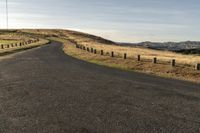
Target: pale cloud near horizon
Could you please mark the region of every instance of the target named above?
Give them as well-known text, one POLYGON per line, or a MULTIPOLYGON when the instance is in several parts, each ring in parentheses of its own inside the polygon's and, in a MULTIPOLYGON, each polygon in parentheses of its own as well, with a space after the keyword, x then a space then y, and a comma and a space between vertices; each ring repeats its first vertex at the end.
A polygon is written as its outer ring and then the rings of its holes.
MULTIPOLYGON (((167 1, 163 0, 103 0, 100 1, 96 0, 84 0, 86 1, 78 0, 9 0, 9 24, 10 28, 56 28, 73 29, 97 35, 116 41, 130 42, 151 41, 174 41, 199 40, 200 33, 199 29, 200 13, 199 9, 200 5, 200 1, 192 0, 189 2, 186 0, 178 1, 180 0, 171 0, 167 1)), ((0 28, 5 28, 5 2, 0 1, 0 28)))

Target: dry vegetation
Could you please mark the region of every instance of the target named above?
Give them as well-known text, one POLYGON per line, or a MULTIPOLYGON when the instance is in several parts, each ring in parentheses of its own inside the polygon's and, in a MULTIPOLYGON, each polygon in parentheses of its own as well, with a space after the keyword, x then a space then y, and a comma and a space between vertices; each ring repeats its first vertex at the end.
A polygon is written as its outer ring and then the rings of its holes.
POLYGON ((9 31, 11 32, 7 31, 9 32, 4 32, 0 31, 0 40, 5 41, 3 42, 7 42, 11 41, 9 42, 15 41, 13 42, 20 41, 25 41, 33 39, 33 37, 23 33, 20 31, 9 31))
MULTIPOLYGON (((15 45, 15 43, 26 42, 31 40, 35 40, 37 38, 34 36, 32 36, 28 34, 15 30, 17 31, 0 31, 0 45, 5 45, 14 43, 15 45)), ((26 45, 19 46, 19 45, 16 47, 12 47, 8 48, 0 49, 0 55, 3 55, 11 52, 15 52, 15 51, 27 49, 38 46, 45 44, 47 44, 49 41, 45 39, 41 38, 40 39, 38 42, 36 42, 26 45)))
POLYGON ((188 55, 178 54, 173 52, 156 50, 146 49, 145 48, 131 47, 117 46, 111 43, 108 45, 107 43, 103 43, 82 35, 69 32, 65 32, 65 33, 69 39, 75 40, 78 44, 81 44, 87 47, 92 47, 98 50, 103 50, 109 53, 112 51, 114 51, 117 57, 122 57, 126 52, 128 57, 133 58, 137 56, 139 53, 141 56, 141 58, 146 59, 152 59, 155 57, 157 57, 160 62, 165 61, 167 62, 173 60, 171 59, 176 59, 177 63, 182 64, 192 65, 194 66, 195 64, 200 62, 200 56, 198 55, 188 55))
POLYGON ((19 41, 17 40, 2 40, 4 39, 0 40, 0 44, 4 44, 17 43, 19 41))
POLYGON ((43 29, 43 30, 37 29, 39 30, 20 30, 24 33, 32 34, 39 37, 47 37, 51 39, 59 41, 64 43, 64 51, 69 55, 83 60, 102 65, 123 69, 133 71, 137 71, 160 76, 165 77, 178 79, 196 82, 200 83, 200 71, 194 69, 194 65, 200 62, 200 55, 186 55, 165 51, 154 50, 136 47, 128 47, 120 46, 113 42, 102 38, 87 34, 68 30, 47 30, 43 29), (80 44, 92 48, 97 49, 98 54, 93 54, 83 50, 77 49, 74 44, 80 44), (170 67, 170 61, 175 58, 177 63, 176 67, 170 67), (152 64, 152 60, 156 56, 158 60, 158 64, 152 64), (138 54, 141 55, 141 61, 139 62, 135 59, 138 54), (125 61, 122 57, 124 53, 127 53, 128 58, 125 61), (110 52, 115 51, 115 58, 110 57, 110 52), (106 55, 102 56, 99 54, 102 49, 106 55))
POLYGON ((118 46, 113 43, 106 40, 99 40, 88 35, 83 35, 80 33, 66 31, 62 31, 65 35, 65 37, 59 38, 51 38, 51 39, 59 41, 65 44, 64 50, 68 55, 87 61, 98 64, 113 67, 132 71, 136 71, 151 74, 164 77, 172 78, 196 82, 200 83, 200 71, 194 69, 194 64, 200 61, 200 56, 196 55, 185 55, 164 51, 153 50, 140 48, 118 46), (80 44, 91 48, 97 49, 97 54, 90 53, 86 51, 78 49, 75 47, 74 43, 80 44), (172 59, 176 59, 178 63, 175 68, 170 66, 170 62, 172 59), (153 65, 152 61, 153 57, 158 57, 158 63, 153 65), (140 54, 142 59, 139 63, 136 59, 136 55, 140 54), (122 57, 124 53, 128 53, 128 59, 124 60, 122 57), (115 58, 110 57, 110 52, 115 51, 115 58), (105 51, 106 55, 102 56, 100 54, 100 49, 105 51))

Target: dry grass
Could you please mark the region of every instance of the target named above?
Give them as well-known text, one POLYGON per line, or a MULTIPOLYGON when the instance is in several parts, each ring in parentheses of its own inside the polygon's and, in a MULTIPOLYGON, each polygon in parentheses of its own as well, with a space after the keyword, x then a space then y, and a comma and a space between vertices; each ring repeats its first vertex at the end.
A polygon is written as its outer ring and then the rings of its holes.
POLYGON ((36 47, 43 45, 48 43, 49 41, 45 39, 40 39, 40 41, 35 43, 27 44, 29 45, 24 45, 19 47, 15 47, 7 49, 0 49, 0 55, 4 55, 8 53, 12 53, 19 50, 24 50, 36 47))
MULTIPOLYGON (((55 38, 50 38, 53 40, 59 41, 64 43, 64 49, 65 53, 71 56, 87 61, 101 65, 117 68, 125 70, 142 72, 159 76, 164 77, 177 79, 189 81, 200 83, 200 71, 195 70, 193 67, 187 66, 177 66, 172 68, 168 63, 162 63, 154 64, 150 61, 152 60, 143 60, 139 62, 133 59, 129 58, 125 60, 122 58, 113 58, 109 56, 103 55, 105 56, 101 56, 98 52, 98 54, 89 53, 89 52, 83 50, 77 49, 73 43, 65 39, 55 38)), ((112 47, 112 48, 117 46, 109 46, 112 47)))
POLYGON ((166 51, 153 50, 149 49, 134 47, 130 47, 118 46, 113 42, 105 40, 101 38, 97 37, 91 35, 78 32, 66 30, 22 30, 25 32, 40 35, 51 36, 51 39, 59 41, 65 43, 64 51, 69 55, 83 60, 102 65, 123 69, 131 71, 137 71, 170 78, 185 80, 200 83, 200 71, 195 70, 194 67, 195 64, 200 62, 200 55, 184 55, 166 51), (92 48, 99 50, 97 51, 103 50, 108 55, 102 56, 98 53, 97 55, 75 48, 74 43, 80 44, 92 48), (176 59, 177 65, 173 69, 170 65, 170 62, 172 59, 176 59), (152 60, 155 56, 159 59, 157 64, 152 64, 152 60), (142 61, 139 62, 135 59, 138 54, 141 55, 142 61), (115 52, 115 58, 111 58, 109 54, 110 54, 111 50, 115 52), (122 57, 124 53, 127 53, 128 59, 124 60, 122 57))
POLYGON ((104 51, 109 53, 112 51, 114 51, 116 56, 121 57, 125 54, 123 53, 127 53, 128 57, 130 57, 132 58, 137 56, 138 54, 141 55, 141 58, 146 59, 152 59, 155 57, 157 57, 160 62, 165 61, 167 62, 173 60, 171 59, 176 59, 176 62, 180 64, 195 65, 196 63, 200 63, 200 56, 198 55, 185 55, 167 51, 153 50, 144 48, 132 47, 128 47, 112 45, 108 45, 103 43, 98 42, 93 39, 74 34, 67 32, 65 32, 65 33, 69 39, 75 40, 77 43, 91 48, 91 47, 98 50, 104 50, 104 51))
POLYGON ((15 32, 11 32, 1 33, 0 31, 0 40, 7 42, 10 41, 25 41, 33 39, 32 38, 32 37, 22 33, 23 32, 17 31, 15 32))
POLYGON ((20 41, 18 40, 0 40, 0 44, 7 44, 16 43, 20 41))
MULTIPOLYGON (((12 31, 10 32, 0 32, 0 44, 10 44, 15 43, 26 42, 30 40, 35 40, 36 37, 35 36, 31 36, 28 34, 23 33, 19 31, 12 32, 12 31)), ((45 39, 40 38, 40 41, 38 42, 33 43, 26 45, 19 46, 15 47, 6 48, 2 49, 0 49, 0 55, 3 55, 8 53, 13 52, 20 50, 23 50, 38 46, 45 44, 47 44, 49 41, 45 39)))

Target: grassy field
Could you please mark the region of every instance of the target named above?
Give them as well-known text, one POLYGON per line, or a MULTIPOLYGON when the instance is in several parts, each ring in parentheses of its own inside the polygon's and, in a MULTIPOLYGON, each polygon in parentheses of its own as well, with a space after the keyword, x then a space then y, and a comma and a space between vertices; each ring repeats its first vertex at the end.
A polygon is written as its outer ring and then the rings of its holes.
POLYGON ((49 41, 49 40, 44 39, 40 39, 40 41, 35 43, 33 43, 26 45, 18 47, 15 47, 7 49, 2 49, 4 50, 0 49, 0 56, 6 55, 12 53, 14 53, 18 51, 26 50, 32 48, 38 47, 39 46, 44 45, 50 42, 49 41))
POLYGON ((114 50, 116 58, 117 57, 121 57, 125 54, 123 53, 127 53, 128 58, 134 58, 139 54, 140 54, 142 59, 152 60, 154 57, 157 57, 159 62, 169 62, 173 59, 176 59, 177 64, 190 65, 194 66, 195 64, 200 62, 200 55, 196 54, 197 55, 187 55, 179 53, 171 52, 167 51, 155 50, 145 48, 133 47, 117 46, 117 44, 113 42, 94 36, 91 35, 78 32, 66 30, 25 30, 23 31, 30 32, 36 34, 46 35, 50 36, 54 36, 65 39, 72 40, 78 44, 84 45, 84 46, 97 49, 98 50, 103 50, 107 53, 109 53, 114 50))
MULTIPOLYGON (((97 64, 111 67, 129 71, 133 71, 140 72, 163 77, 172 78, 182 80, 190 81, 200 83, 200 71, 194 69, 194 67, 189 65, 178 65, 175 67, 171 67, 168 62, 164 62, 156 64, 152 64, 151 60, 145 59, 147 60, 141 60, 139 63, 136 59, 130 58, 129 58, 125 60, 122 58, 113 58, 107 55, 102 56, 98 53, 96 54, 90 53, 86 51, 78 49, 75 47, 74 43, 73 43, 67 39, 55 38, 50 38, 50 39, 64 43, 64 49, 65 53, 76 58, 97 64)), ((111 47, 114 49, 111 50, 115 50, 119 47, 115 46, 108 46, 108 48, 111 47), (117 48, 113 48, 115 47, 117 47, 117 48)), ((141 50, 146 52, 148 53, 147 49, 142 50, 141 48, 141 50)), ((147 59, 150 56, 146 56, 147 59)), ((125 47, 124 49, 129 49, 125 47)), ((100 47, 103 48, 105 47, 100 47)))
POLYGON ((1 32, 0 30, 0 44, 9 44, 19 42, 23 40, 23 37, 20 35, 16 33, 12 32, 1 32))
POLYGON ((122 46, 110 45, 96 41, 90 38, 82 36, 82 35, 73 34, 68 32, 65 33, 69 39, 71 39, 75 41, 79 44, 81 44, 87 47, 91 47, 98 50, 103 50, 108 53, 109 53, 112 51, 114 51, 116 56, 119 57, 121 57, 125 54, 123 53, 127 53, 128 58, 135 58, 138 54, 141 55, 141 58, 146 59, 152 59, 155 57, 157 57, 158 61, 163 62, 168 62, 172 60, 172 59, 176 59, 177 63, 182 64, 192 65, 194 66, 195 64, 200 62, 200 55, 188 55, 180 54, 172 52, 167 51, 155 50, 143 48, 133 47, 126 47, 122 46))
POLYGON ((2 32, 0 29, 0 44, 10 44, 15 43, 26 42, 30 40, 36 40, 34 39, 39 38, 41 39, 37 42, 26 45, 23 45, 19 47, 20 46, 7 48, 1 49, 0 50, 0 55, 4 55, 10 53, 17 52, 15 51, 23 50, 39 46, 45 44, 47 44, 49 41, 43 38, 37 37, 33 35, 30 35, 26 33, 24 33, 18 30, 14 31, 10 31, 9 33, 9 31, 5 32, 6 31, 2 32))
POLYGON ((19 40, 0 40, 0 44, 9 44, 19 42, 19 40))

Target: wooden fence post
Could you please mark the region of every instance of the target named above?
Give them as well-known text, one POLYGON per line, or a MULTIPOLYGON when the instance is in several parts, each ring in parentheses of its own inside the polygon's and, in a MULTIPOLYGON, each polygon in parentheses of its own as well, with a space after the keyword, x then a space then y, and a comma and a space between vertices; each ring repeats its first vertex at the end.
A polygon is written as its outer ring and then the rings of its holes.
POLYGON ((91 53, 93 53, 94 49, 92 47, 91 49, 91 53))
POLYGON ((200 63, 197 63, 196 66, 196 70, 200 70, 200 63))
POLYGON ((90 51, 88 47, 87 48, 88 53, 90 51))
POLYGON ((141 61, 141 56, 139 54, 137 57, 137 61, 141 61))
POLYGON ((124 59, 127 59, 127 55, 128 54, 124 53, 124 59))
POLYGON ((101 55, 105 54, 104 53, 103 49, 102 51, 101 49, 101 55))
POLYGON ((114 52, 112 50, 111 55, 111 57, 114 57, 114 52))
POLYGON ((171 64, 171 65, 173 68, 176 64, 176 60, 174 59, 172 59, 171 64))
POLYGON ((157 57, 153 58, 153 64, 156 64, 157 62, 157 58, 155 58, 157 57))

